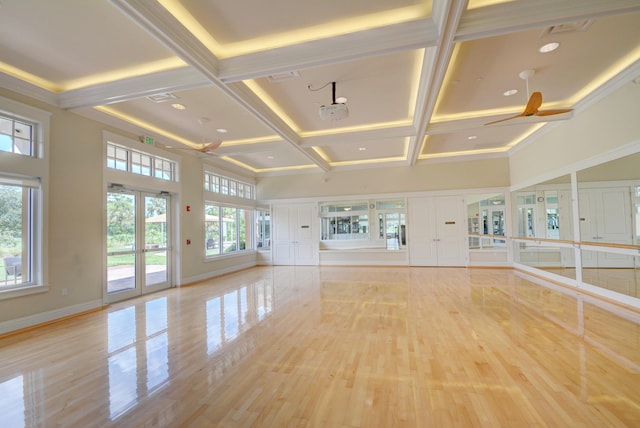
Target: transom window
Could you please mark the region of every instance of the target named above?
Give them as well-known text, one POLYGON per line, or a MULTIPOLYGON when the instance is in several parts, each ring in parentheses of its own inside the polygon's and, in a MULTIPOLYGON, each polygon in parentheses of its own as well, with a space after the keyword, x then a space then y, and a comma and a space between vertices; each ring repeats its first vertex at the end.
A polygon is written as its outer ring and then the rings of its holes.
POLYGON ((8 152, 28 156, 34 156, 34 132, 35 124, 4 115, 0 115, 0 151, 8 152))
POLYGON ((206 191, 246 199, 255 199, 255 193, 253 185, 209 172, 204 172, 204 187, 206 191))
POLYGON ((107 145, 107 167, 118 170, 156 178, 169 181, 176 181, 176 172, 175 162, 170 160, 122 146, 109 142, 107 145))

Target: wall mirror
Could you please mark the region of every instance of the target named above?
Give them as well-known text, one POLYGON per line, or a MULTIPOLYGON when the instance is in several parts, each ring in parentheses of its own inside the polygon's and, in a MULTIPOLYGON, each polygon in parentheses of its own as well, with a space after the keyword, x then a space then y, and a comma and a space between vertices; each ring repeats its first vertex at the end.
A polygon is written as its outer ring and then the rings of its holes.
POLYGON ((527 188, 513 192, 512 197, 513 205, 514 235, 518 237, 573 241, 571 189, 571 175, 565 175, 527 188))
POLYGON ((581 244, 582 275, 584 282, 638 298, 640 259, 639 253, 640 241, 640 153, 636 153, 577 172, 580 240, 581 244))
POLYGON ((505 193, 493 193, 489 194, 468 195, 465 197, 467 209, 467 230, 469 238, 469 249, 489 249, 493 250, 498 247, 506 250, 505 232, 506 222, 505 197, 505 193))

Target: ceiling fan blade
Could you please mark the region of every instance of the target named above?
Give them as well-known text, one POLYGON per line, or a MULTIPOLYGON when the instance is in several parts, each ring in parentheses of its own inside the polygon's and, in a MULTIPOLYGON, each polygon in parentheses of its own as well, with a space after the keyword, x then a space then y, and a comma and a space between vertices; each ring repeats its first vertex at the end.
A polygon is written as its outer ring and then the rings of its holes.
POLYGON ((198 149, 203 152, 209 152, 214 150, 218 148, 222 143, 222 141, 218 141, 220 142, 212 142, 205 145, 204 144, 202 148, 198 149))
POLYGON ((538 110, 542 103, 542 94, 539 92, 533 92, 530 97, 524 111, 522 115, 525 116, 530 116, 536 114, 538 110))
POLYGON ((553 110, 542 110, 535 113, 535 115, 540 116, 548 116, 553 115, 566 113, 574 110, 572 109, 555 109, 553 110))
POLYGON ((506 118, 494 121, 487 123, 485 123, 485 125, 489 125, 510 120, 524 116, 524 113, 520 113, 520 114, 506 118))

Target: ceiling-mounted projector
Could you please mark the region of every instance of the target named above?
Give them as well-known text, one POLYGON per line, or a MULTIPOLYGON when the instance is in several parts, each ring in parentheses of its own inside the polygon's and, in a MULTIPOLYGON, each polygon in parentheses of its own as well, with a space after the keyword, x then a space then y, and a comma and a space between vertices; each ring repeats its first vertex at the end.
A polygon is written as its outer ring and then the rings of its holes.
MULTIPOLYGON (((343 119, 348 117, 349 113, 348 109, 346 105, 346 97, 339 100, 343 102, 336 102, 336 81, 331 82, 332 86, 332 104, 327 106, 323 105, 319 107, 319 115, 321 119, 326 120, 331 120, 335 121, 343 119)), ((321 88, 317 89, 312 89, 310 84, 308 87, 309 90, 314 91, 322 89, 328 85, 328 83, 321 88)))
POLYGON ((319 114, 322 120, 339 120, 348 117, 349 112, 346 104, 342 103, 336 103, 326 106, 321 106, 319 110, 319 114))

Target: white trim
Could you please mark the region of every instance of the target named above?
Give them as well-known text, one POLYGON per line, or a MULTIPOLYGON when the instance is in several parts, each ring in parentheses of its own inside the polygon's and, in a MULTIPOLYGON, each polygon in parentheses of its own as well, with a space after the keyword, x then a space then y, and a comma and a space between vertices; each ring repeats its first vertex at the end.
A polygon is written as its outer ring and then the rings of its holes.
POLYGON ((57 320, 66 317, 78 314, 98 308, 102 307, 102 300, 93 300, 88 302, 61 308, 24 317, 1 322, 0 323, 0 334, 2 334, 18 330, 57 320))
POLYGON ((49 288, 47 285, 21 285, 17 284, 13 287, 7 286, 2 289, 4 287, 0 287, 0 300, 4 300, 23 296, 48 292, 49 288))

